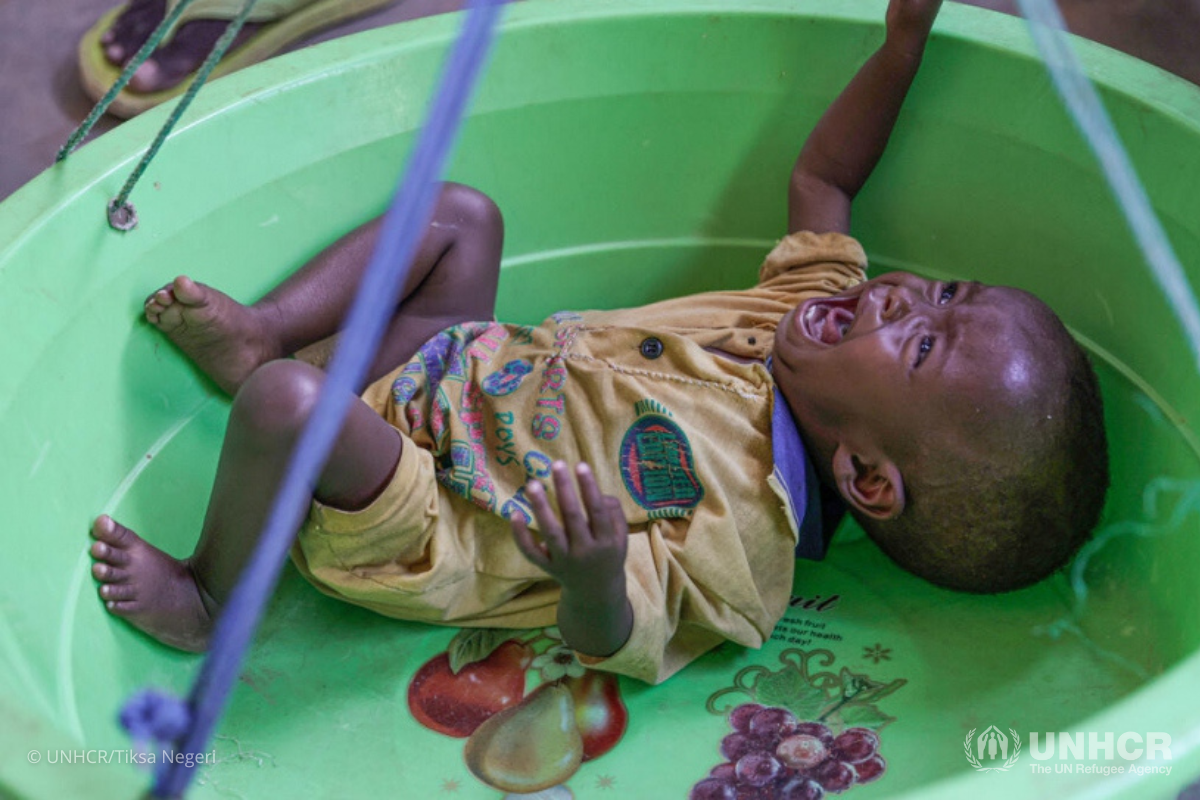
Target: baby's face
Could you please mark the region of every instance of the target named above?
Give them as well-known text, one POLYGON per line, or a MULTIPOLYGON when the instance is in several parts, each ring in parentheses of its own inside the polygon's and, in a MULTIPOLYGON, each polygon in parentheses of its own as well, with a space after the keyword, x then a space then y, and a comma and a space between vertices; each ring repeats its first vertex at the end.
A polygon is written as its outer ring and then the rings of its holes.
POLYGON ((807 438, 818 446, 818 456, 840 444, 879 446, 898 464, 920 464, 951 447, 967 454, 1003 445, 1003 425, 1015 414, 1041 413, 1043 388, 1054 380, 1056 358, 1039 347, 1055 318, 1047 306, 1025 291, 976 283, 934 281, 906 273, 889 273, 835 296, 806 301, 783 317, 776 332, 773 373, 807 438))

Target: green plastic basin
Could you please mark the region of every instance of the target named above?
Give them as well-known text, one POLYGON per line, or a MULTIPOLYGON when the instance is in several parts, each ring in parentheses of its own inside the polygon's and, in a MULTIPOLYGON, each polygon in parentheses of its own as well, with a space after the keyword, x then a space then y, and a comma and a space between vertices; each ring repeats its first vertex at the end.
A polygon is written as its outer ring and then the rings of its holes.
MULTIPOLYGON (((620 683, 629 726, 613 750, 586 763, 547 798, 682 798, 719 762, 731 707, 754 700, 840 727, 875 727, 887 768, 879 780, 849 789, 850 798, 1173 797, 1200 774, 1200 653, 1199 447, 1200 377, 1177 324, 1147 272, 1088 152, 1058 102, 1018 20, 948 3, 888 153, 855 206, 854 226, 877 270, 894 267, 1022 286, 1044 297, 1092 350, 1101 371, 1112 441, 1114 485, 1101 530, 1071 573, 1004 597, 959 596, 933 588, 894 568, 857 530, 845 529, 825 562, 798 565, 794 607, 762 651, 723 646, 660 687, 620 683), (1172 760, 1037 758, 1030 734, 1066 733, 1169 734, 1172 760), (1023 743, 1008 771, 979 772, 992 764, 975 745, 991 725, 1023 743), (1078 764, 1173 767, 1170 775, 1079 771, 1078 764)), ((148 684, 185 693, 200 661, 159 646, 105 615, 89 573, 87 525, 109 511, 173 554, 188 554, 200 522, 229 404, 138 316, 144 295, 183 272, 251 301, 341 233, 384 209, 459 18, 450 15, 381 29, 304 50, 216 82, 195 104, 134 195, 142 225, 126 235, 107 228, 103 209, 166 114, 156 110, 98 139, 0 204, 0 314, 5 368, 0 374, 0 489, 7 515, 0 583, 0 795, 39 798, 136 796, 150 781, 131 761, 115 712, 131 691, 148 684)), ((749 285, 765 252, 784 231, 786 178, 796 151, 820 113, 882 38, 883 0, 536 0, 511 7, 448 175, 492 194, 508 221, 499 316, 529 323, 559 309, 621 306, 708 288, 749 285)), ((288 568, 192 797, 501 797, 466 769, 462 741, 420 725, 405 702, 417 668, 448 648, 455 631, 392 621, 320 596, 288 568)), ((1077 43, 1184 264, 1200 265, 1200 89, 1098 45, 1077 43)), ((544 677, 529 665, 529 690, 544 677)))

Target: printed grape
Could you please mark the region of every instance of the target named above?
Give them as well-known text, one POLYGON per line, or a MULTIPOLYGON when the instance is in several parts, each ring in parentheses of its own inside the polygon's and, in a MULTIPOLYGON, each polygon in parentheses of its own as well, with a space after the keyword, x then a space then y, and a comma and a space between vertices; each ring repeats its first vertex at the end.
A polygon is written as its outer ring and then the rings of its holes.
POLYGON ((764 706, 754 703, 749 703, 740 705, 731 711, 729 717, 730 724, 734 731, 744 733, 748 732, 751 719, 760 711, 764 709, 764 706))
POLYGON ((834 739, 833 733, 828 726, 818 722, 809 722, 800 722, 795 728, 794 733, 813 736, 819 739, 828 747, 832 746, 834 739))
POLYGON ((842 793, 856 785, 875 781, 886 771, 886 762, 879 753, 880 737, 876 731, 863 727, 833 728, 821 721, 799 720, 789 709, 752 703, 736 706, 727 716, 732 731, 723 737, 718 748, 725 760, 713 767, 708 775, 692 787, 688 800, 825 800, 828 795, 842 793))
POLYGON ((815 736, 803 734, 795 734, 782 740, 776 749, 776 756, 784 766, 794 770, 806 770, 817 766, 827 758, 828 750, 823 742, 815 736))
POLYGON ((738 760, 735 771, 738 779, 741 783, 756 787, 762 787, 774 781, 782 768, 779 761, 766 752, 752 752, 738 760))
POLYGON ((877 733, 870 729, 858 727, 848 729, 835 738, 833 745, 833 751, 841 760, 852 764, 864 761, 875 754, 879 745, 879 738, 877 733))
POLYGON ((857 778, 856 782, 860 784, 868 783, 876 779, 882 775, 886 768, 886 762, 880 755, 875 755, 870 758, 858 763, 852 765, 856 773, 857 778))
POLYGON ((802 777, 792 779, 782 787, 778 795, 781 800, 823 800, 826 794, 822 786, 809 778, 802 777))
POLYGON ((710 772, 708 777, 730 783, 736 782, 735 763, 726 762, 715 766, 710 772))
POLYGON ((732 784, 713 779, 705 779, 696 784, 689 794, 689 800, 737 800, 737 792, 732 784))
POLYGON ((835 759, 829 759, 818 766, 812 773, 812 777, 828 792, 839 793, 851 787, 856 779, 855 771, 849 764, 835 759))
POLYGON ((736 762, 745 755, 751 752, 761 751, 769 749, 769 743, 764 744, 756 737, 740 733, 733 733, 726 736, 722 741, 720 749, 721 754, 731 762, 736 762))
POLYGON ((788 709, 769 707, 761 710, 752 717, 749 726, 749 731, 751 735, 762 737, 782 737, 788 735, 793 731, 797 721, 794 715, 788 709))

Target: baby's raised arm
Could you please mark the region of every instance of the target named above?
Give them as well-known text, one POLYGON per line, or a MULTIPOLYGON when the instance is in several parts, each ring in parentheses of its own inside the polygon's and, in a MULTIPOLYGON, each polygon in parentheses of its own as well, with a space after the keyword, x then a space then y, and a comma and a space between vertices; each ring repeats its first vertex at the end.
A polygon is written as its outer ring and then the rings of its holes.
POLYGON ((931 27, 943 0, 890 0, 886 20, 887 30, 885 42, 868 60, 823 115, 805 143, 792 171, 789 187, 789 233, 802 230, 849 233, 851 202, 871 173, 884 151, 904 100, 919 67, 931 27))

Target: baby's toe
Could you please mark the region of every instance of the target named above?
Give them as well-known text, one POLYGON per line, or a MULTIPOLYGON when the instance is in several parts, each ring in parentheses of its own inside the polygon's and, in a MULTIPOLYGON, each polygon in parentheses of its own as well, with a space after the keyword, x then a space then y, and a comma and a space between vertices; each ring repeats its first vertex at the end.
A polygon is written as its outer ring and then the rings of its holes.
POLYGON ((171 292, 171 285, 168 284, 152 293, 145 299, 144 304, 145 308, 156 307, 161 308, 170 305, 173 301, 173 296, 171 292))
POLYGON ((115 548, 124 548, 132 539, 133 533, 107 515, 102 515, 95 520, 92 527, 92 534, 94 538, 115 548))
POLYGON ((157 315, 156 326, 165 332, 169 333, 183 324, 184 320, 180 305, 176 303, 172 303, 161 310, 157 315))
POLYGON ((173 299, 184 304, 192 306, 205 304, 206 294, 204 288, 186 275, 179 275, 171 285, 173 299))
POLYGON ((131 558, 128 552, 124 550, 115 548, 102 541, 97 541, 90 547, 90 553, 94 558, 114 566, 127 566, 130 562, 131 558))
POLYGON ((177 306, 177 302, 173 293, 168 290, 161 290, 150 297, 147 307, 156 309, 159 314, 171 308, 177 306))
POLYGON ((127 584, 103 584, 99 589, 99 593, 102 598, 106 600, 117 601, 131 601, 136 599, 136 591, 134 586, 127 584))
POLYGON ((120 616, 132 614, 138 610, 137 603, 133 601, 106 600, 105 605, 106 609, 112 614, 120 616))
POLYGON ((114 583, 124 581, 128 573, 124 570, 102 562, 98 562, 93 564, 91 572, 94 578, 105 583, 114 583))

